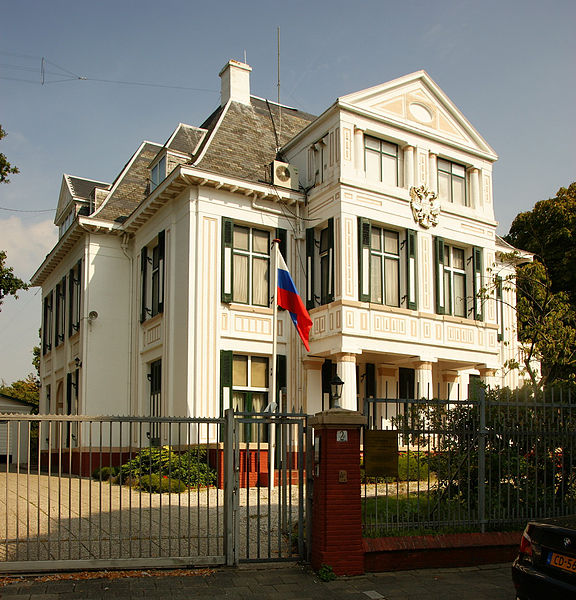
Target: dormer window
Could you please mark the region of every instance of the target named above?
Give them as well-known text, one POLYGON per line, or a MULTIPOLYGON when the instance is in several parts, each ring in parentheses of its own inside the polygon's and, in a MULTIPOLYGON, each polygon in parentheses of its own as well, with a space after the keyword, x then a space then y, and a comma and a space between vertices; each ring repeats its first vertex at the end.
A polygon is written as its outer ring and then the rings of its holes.
POLYGON ((74 221, 76 216, 76 210, 74 206, 67 215, 65 219, 59 227, 59 238, 61 238, 64 234, 70 227, 74 221))
POLYGON ((150 193, 165 179, 166 175, 166 156, 163 156, 156 164, 151 170, 150 183, 150 193))

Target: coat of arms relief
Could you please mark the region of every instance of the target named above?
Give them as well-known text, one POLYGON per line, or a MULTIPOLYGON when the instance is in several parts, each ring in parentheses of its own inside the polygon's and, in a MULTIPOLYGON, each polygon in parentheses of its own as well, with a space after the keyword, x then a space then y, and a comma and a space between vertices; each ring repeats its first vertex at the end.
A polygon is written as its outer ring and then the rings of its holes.
POLYGON ((438 199, 437 194, 424 185, 417 187, 412 186, 410 189, 411 202, 410 203, 413 214, 414 220, 423 227, 427 229, 437 225, 440 212, 440 202, 438 199))

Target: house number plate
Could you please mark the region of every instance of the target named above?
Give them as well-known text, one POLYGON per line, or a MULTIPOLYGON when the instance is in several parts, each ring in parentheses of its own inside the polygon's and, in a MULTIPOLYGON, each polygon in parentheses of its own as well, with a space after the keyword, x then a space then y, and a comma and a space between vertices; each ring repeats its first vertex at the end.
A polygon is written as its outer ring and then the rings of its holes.
POLYGON ((337 432, 337 436, 336 438, 338 442, 347 442, 348 440, 348 431, 346 430, 338 430, 337 432))

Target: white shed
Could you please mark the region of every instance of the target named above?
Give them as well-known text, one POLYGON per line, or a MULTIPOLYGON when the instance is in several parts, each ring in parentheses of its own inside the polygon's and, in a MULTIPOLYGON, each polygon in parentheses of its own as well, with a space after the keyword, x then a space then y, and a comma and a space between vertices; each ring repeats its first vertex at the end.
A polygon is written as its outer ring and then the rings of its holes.
POLYGON ((0 393, 0 462, 5 464, 10 463, 15 463, 20 456, 19 462, 26 462, 28 454, 29 432, 28 422, 9 421, 1 417, 5 414, 31 414, 33 405, 21 400, 0 393))

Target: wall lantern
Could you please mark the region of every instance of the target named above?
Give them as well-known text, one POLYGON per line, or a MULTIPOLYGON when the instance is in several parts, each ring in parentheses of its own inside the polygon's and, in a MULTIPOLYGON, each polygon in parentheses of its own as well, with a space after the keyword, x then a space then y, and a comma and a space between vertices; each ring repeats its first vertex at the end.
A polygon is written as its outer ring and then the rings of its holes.
POLYGON ((331 408, 341 408, 339 401, 341 397, 342 391, 342 387, 344 383, 336 373, 330 382, 330 392, 331 408))

